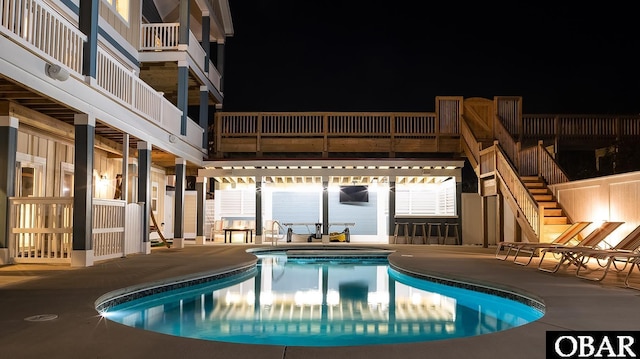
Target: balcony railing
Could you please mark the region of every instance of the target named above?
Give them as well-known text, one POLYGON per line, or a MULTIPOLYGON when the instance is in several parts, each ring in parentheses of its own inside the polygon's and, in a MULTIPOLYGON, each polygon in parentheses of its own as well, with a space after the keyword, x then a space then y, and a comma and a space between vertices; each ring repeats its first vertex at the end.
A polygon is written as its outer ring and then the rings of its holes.
MULTIPOLYGON (((9 199, 9 224, 10 228, 9 243, 10 256, 14 262, 29 263, 71 263, 73 228, 73 198, 63 197, 17 197, 9 199)), ((102 260, 126 255, 132 253, 140 253, 142 249, 140 224, 142 213, 139 204, 126 204, 123 200, 93 199, 93 211, 92 226, 93 230, 92 245, 95 260, 102 260)))
MULTIPOLYGON (((82 79, 83 46, 87 38, 76 26, 63 17, 41 0, 0 0, 0 32, 47 61, 63 65, 76 77, 82 79)), ((146 119, 182 138, 195 148, 202 148, 202 130, 189 126, 193 130, 185 136, 180 136, 180 120, 182 112, 162 95, 144 82, 133 72, 105 51, 99 48, 95 86, 106 95, 146 119)), ((159 35, 165 46, 173 42, 177 48, 177 37, 171 38, 178 31, 165 24, 157 30, 166 30, 166 33, 156 35, 147 33, 147 38, 154 38, 159 35)))
MULTIPOLYGON (((177 51, 182 49, 179 43, 179 23, 154 23, 150 24, 141 24, 141 34, 140 51, 177 51)), ((186 50, 189 55, 200 70, 207 75, 207 77, 216 88, 219 89, 221 77, 215 66, 213 66, 212 62, 206 59, 206 53, 193 33, 189 30, 189 43, 186 50), (208 71, 205 71, 205 61, 208 61, 208 71)))
POLYGON ((38 0, 0 0, 0 31, 16 41, 38 52, 41 56, 60 63, 78 75, 82 72, 83 54, 83 44, 86 40, 86 36, 79 30, 46 4, 38 0))
POLYGON ((341 112, 319 113, 313 112, 271 113, 229 113, 217 112, 216 117, 216 149, 217 153, 232 152, 395 152, 401 153, 424 152, 460 152, 460 134, 440 129, 457 129, 459 119, 454 117, 437 118, 435 113, 361 113, 341 112))

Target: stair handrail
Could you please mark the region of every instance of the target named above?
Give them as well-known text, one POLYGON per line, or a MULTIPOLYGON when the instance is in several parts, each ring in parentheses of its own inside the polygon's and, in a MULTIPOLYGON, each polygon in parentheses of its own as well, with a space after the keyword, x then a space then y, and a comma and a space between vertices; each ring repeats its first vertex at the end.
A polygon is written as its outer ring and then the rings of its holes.
POLYGON ((476 138, 466 120, 464 115, 460 117, 460 133, 462 140, 463 149, 467 152, 471 160, 471 164, 475 171, 478 176, 480 175, 479 170, 478 172, 477 168, 480 162, 480 152, 482 149, 482 143, 478 142, 476 138))
POLYGON ((507 158, 512 162, 517 170, 519 167, 518 159, 519 161, 520 144, 514 140, 509 131, 505 127, 502 122, 500 116, 496 115, 496 120, 494 126, 494 134, 495 138, 500 144, 501 149, 505 152, 507 158))
POLYGON ((545 209, 539 207, 536 200, 533 197, 522 181, 516 170, 507 157, 498 141, 494 141, 494 146, 495 154, 496 174, 505 185, 517 205, 524 216, 535 236, 540 240, 541 232, 541 227, 543 215, 542 211, 545 209))
POLYGON ((539 165, 538 163, 539 172, 539 176, 543 178, 548 185, 552 185, 571 181, 565 171, 561 168, 555 159, 543 144, 543 141, 538 141, 538 150, 540 155, 539 165))

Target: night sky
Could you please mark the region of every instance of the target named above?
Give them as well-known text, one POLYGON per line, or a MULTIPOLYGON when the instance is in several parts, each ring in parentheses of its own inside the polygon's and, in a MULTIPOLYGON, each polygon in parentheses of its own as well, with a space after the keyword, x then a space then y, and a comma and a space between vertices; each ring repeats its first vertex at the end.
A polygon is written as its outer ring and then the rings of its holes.
POLYGON ((229 0, 236 34, 227 40, 225 58, 224 111, 435 111, 435 96, 462 96, 466 97, 522 96, 524 113, 625 114, 640 114, 640 56, 634 55, 640 48, 639 16, 629 3, 614 8, 609 2, 590 9, 582 3, 564 4, 545 7, 536 2, 529 4, 515 2, 508 6, 492 7, 483 3, 410 1, 306 0, 229 0))

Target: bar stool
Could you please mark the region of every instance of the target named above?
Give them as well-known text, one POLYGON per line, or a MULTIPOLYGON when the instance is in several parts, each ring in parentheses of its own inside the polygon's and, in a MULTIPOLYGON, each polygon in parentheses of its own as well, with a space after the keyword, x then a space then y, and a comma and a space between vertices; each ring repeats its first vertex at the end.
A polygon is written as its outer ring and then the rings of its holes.
POLYGON ((458 223, 445 223, 445 235, 443 243, 447 240, 449 232, 449 228, 452 227, 455 234, 455 244, 460 246, 461 242, 458 229, 459 228, 458 223))
POLYGON ((405 239, 405 244, 408 244, 409 227, 409 223, 407 222, 395 222, 394 237, 394 244, 397 244, 397 241, 400 227, 403 227, 403 232, 405 239))
POLYGON ((432 231, 432 227, 435 227, 437 230, 437 243, 435 244, 440 244, 440 243, 442 239, 441 227, 441 223, 439 222, 430 222, 429 224, 428 222, 428 226, 427 233, 428 231, 427 240, 427 244, 430 244, 431 237, 432 231))
POLYGON ((423 245, 425 243, 427 234, 426 223, 420 222, 416 223, 413 223, 412 235, 412 239, 411 244, 415 244, 415 241, 418 228, 420 228, 421 232, 420 236, 421 242, 423 245))

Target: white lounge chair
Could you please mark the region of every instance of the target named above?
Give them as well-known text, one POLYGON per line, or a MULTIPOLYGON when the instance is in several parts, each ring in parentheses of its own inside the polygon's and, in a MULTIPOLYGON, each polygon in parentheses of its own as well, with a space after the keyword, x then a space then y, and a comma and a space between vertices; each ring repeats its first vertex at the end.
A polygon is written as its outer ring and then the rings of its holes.
POLYGON ((626 236, 616 245, 610 249, 601 250, 595 249, 589 250, 585 249, 578 252, 577 257, 578 265, 576 271, 576 276, 585 279, 596 281, 600 281, 604 279, 611 268, 618 272, 623 271, 627 266, 631 264, 630 273, 633 268, 633 263, 637 263, 636 259, 640 256, 640 226, 638 226, 626 236), (598 266, 594 269, 587 266, 590 259, 595 259, 598 266), (601 272, 600 276, 587 275, 585 271, 594 272, 601 272))
POLYGON ((602 225, 595 229, 576 246, 562 246, 546 248, 541 250, 541 256, 538 265, 538 270, 556 273, 563 264, 571 265, 572 264, 579 266, 580 264, 577 259, 578 255, 581 251, 594 249, 599 247, 602 243, 606 243, 606 238, 616 229, 621 226, 625 222, 603 222, 602 225), (554 267, 550 268, 543 267, 544 257, 550 253, 561 256, 554 267))
POLYGON ((556 237, 552 242, 510 242, 504 241, 498 243, 495 257, 501 260, 506 260, 512 251, 514 251, 514 263, 527 266, 530 263, 533 257, 540 249, 558 246, 568 245, 587 227, 593 222, 581 221, 572 224, 563 232, 556 237), (518 257, 520 253, 526 253, 530 255, 526 261, 518 261, 518 257), (503 248, 506 250, 504 257, 500 257, 500 253, 503 248))

